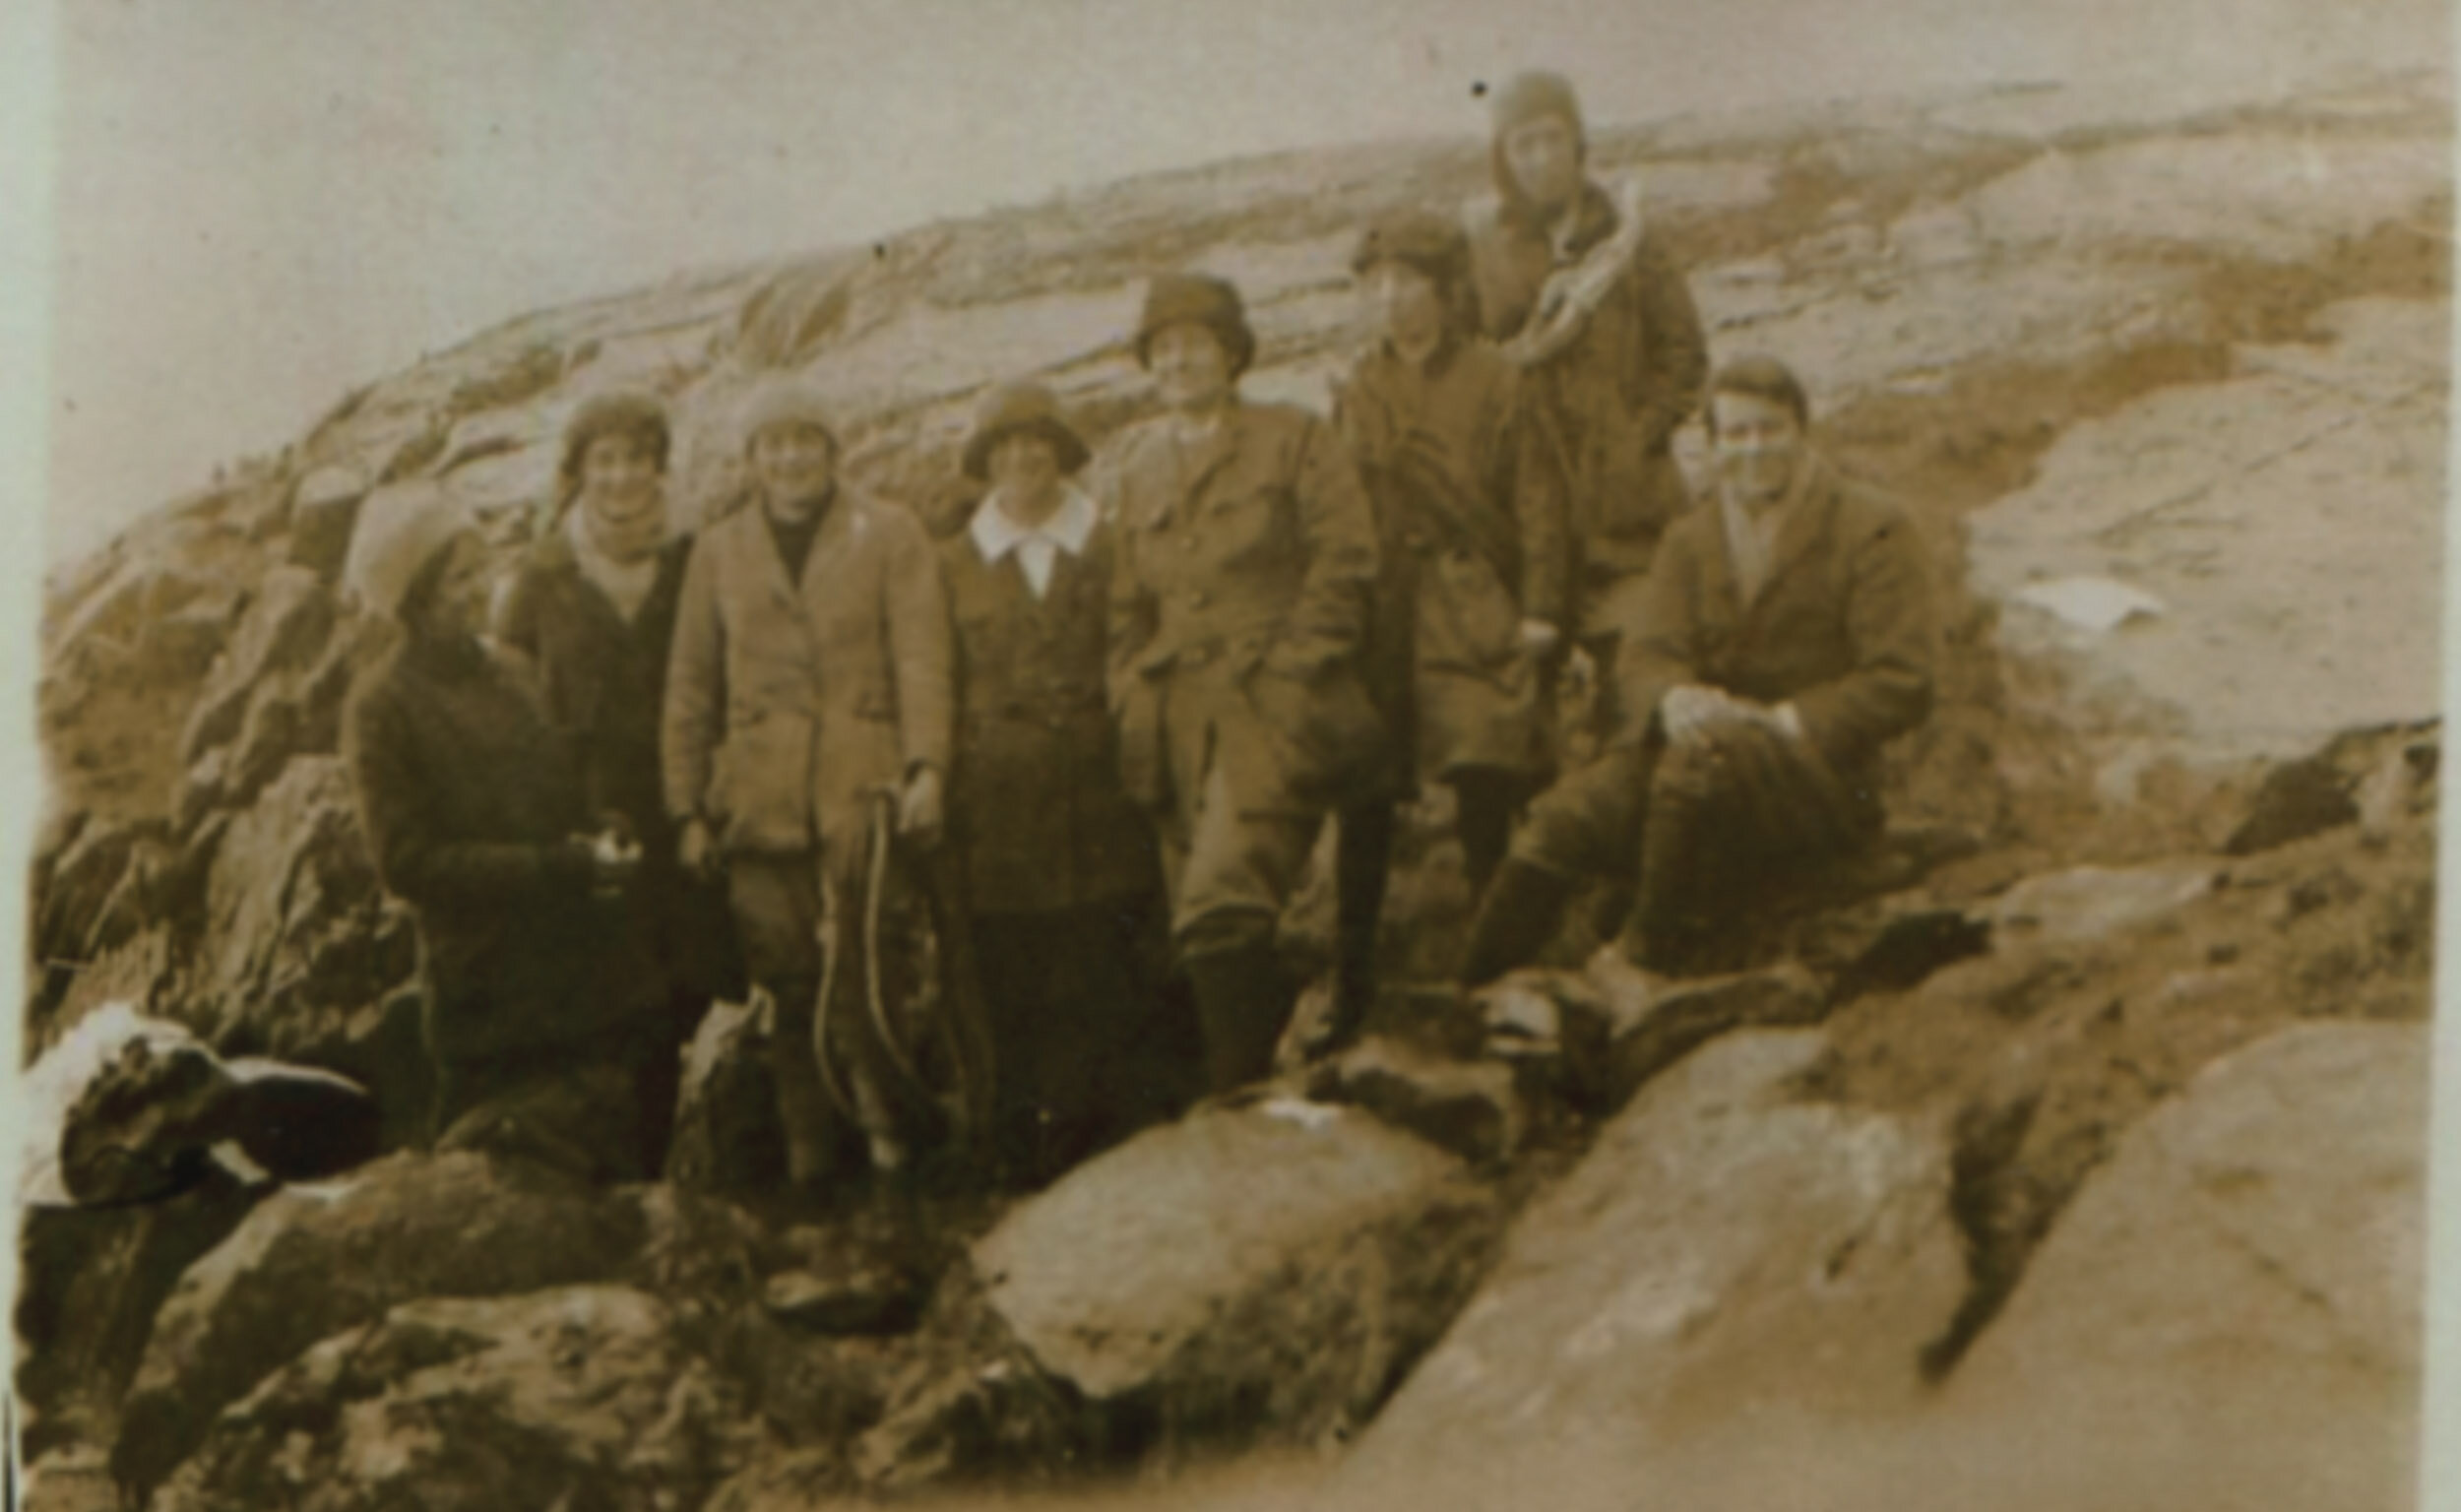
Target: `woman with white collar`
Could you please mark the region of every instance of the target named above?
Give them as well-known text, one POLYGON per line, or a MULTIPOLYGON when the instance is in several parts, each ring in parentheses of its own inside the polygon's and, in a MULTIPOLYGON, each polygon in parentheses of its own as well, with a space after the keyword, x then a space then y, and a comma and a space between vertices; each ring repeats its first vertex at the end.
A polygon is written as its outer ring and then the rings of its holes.
POLYGON ((1123 789, 1105 698, 1106 599, 1112 569, 1112 531, 1073 479, 1089 453, 1044 386, 1020 382, 988 394, 962 453, 965 473, 990 486, 968 526, 940 546, 957 635, 958 728, 952 764, 948 861, 970 912, 984 1005, 992 1026, 998 1089, 993 1134, 1011 1178, 1039 1182, 1107 1139, 1166 1112, 1194 1088, 1195 1047, 1188 1015, 1167 1016, 1156 994, 1166 940, 1162 878, 1151 826, 1123 789), (1165 1045, 1175 1026, 1184 1045, 1165 1045))

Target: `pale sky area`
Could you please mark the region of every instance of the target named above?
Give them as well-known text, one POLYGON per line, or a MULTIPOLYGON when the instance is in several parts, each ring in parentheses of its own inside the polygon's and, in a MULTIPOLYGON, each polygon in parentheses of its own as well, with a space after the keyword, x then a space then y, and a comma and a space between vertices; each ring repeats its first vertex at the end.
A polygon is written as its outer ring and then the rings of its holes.
POLYGON ((1471 85, 1537 64, 1565 68, 1600 121, 1632 121, 1698 109, 2035 80, 2119 82, 2198 99, 2266 94, 2360 68, 2420 64, 2447 56, 2442 0, 1241 0, 1231 5, 1121 0, 61 0, 54 12, 54 270, 46 560, 83 554, 137 513, 208 481, 215 464, 291 441, 345 391, 522 312, 657 282, 672 273, 812 249, 1155 168, 1319 143, 1483 130, 1471 85))

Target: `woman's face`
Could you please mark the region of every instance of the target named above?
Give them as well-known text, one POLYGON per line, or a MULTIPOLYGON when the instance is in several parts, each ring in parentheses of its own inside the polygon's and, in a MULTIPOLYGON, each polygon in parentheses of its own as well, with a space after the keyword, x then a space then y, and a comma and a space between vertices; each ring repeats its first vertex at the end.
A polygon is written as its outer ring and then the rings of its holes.
POLYGON ((1159 397, 1167 407, 1185 412, 1206 412, 1223 403, 1230 393, 1232 374, 1229 352, 1211 327, 1197 321, 1178 321, 1153 334, 1148 348, 1148 360, 1159 397))
POLYGON ((1048 437, 1030 430, 1018 430, 1002 437, 989 448, 985 466, 990 480, 1006 500, 1038 501, 1054 492, 1061 478, 1058 449, 1048 437))
POLYGON ((619 514, 634 514, 656 496, 662 476, 661 461, 648 438, 637 433, 615 432, 597 436, 585 447, 579 463, 580 495, 590 507, 619 514))
POLYGON ((750 439, 750 462, 771 508, 787 512, 815 502, 828 492, 833 480, 835 444, 827 432, 812 425, 785 423, 767 426, 750 439))

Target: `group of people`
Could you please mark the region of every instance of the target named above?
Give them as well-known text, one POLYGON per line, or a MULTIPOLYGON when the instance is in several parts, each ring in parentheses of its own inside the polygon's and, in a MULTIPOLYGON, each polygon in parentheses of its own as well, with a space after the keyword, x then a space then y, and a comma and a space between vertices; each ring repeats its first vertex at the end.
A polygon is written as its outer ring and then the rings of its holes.
POLYGON ((1354 1033, 1370 1003, 1398 804, 1446 785, 1476 907, 1459 975, 1474 986, 1537 956, 1581 879, 1621 878, 1631 898, 1618 948, 1654 978, 1700 970, 1705 939, 1769 877, 1851 854, 1879 835, 1878 753, 1927 715, 1936 637, 1924 549, 1903 512, 1816 457, 1802 384, 1767 356, 1710 365, 1686 284, 1637 216, 1590 175, 1580 107, 1560 76, 1529 74, 1494 98, 1495 212, 1473 226, 1419 209, 1375 217, 1351 260, 1370 339, 1325 414, 1239 395, 1257 345, 1235 286, 1193 273, 1154 277, 1132 340, 1158 410, 1092 447, 1041 384, 992 388, 961 451, 981 501, 947 538, 846 479, 830 407, 799 377, 762 377, 739 413, 747 496, 689 538, 666 529, 667 416, 655 401, 618 395, 585 403, 566 428, 560 510, 506 585, 491 585, 481 541, 437 489, 372 499, 353 538, 348 580, 403 635, 354 695, 345 736, 378 874, 417 914, 441 1142, 492 1148, 541 1141, 613 1176, 655 1172, 674 1116, 679 1049, 714 998, 765 997, 788 1182, 819 1189, 858 1163, 890 1186, 956 1124, 1033 1180, 1139 1123, 1268 1075, 1297 998, 1275 930, 1328 821, 1336 827, 1332 1042, 1354 1033), (1570 666, 1593 685, 1594 756, 1565 762, 1555 691, 1570 666), (1694 503, 1671 443, 1703 410, 1715 477, 1694 503), (622 1113, 601 1127, 522 1113, 521 1088, 622 1113), (897 921, 919 914, 934 946, 906 950, 897 921))

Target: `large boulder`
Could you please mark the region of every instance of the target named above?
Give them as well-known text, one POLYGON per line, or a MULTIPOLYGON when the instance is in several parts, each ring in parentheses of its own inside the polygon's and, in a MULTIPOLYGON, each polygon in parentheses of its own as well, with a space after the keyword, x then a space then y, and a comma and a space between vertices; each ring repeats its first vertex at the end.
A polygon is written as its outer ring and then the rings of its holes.
POLYGON ((1819 1033, 1749 1031, 1721 1040, 1663 1074, 1606 1128, 1578 1167, 1523 1213, 1501 1261, 1466 1313, 1392 1402, 1345 1469, 1343 1482, 1396 1503, 1422 1492, 1448 1508, 1514 1504, 1526 1485, 1571 1466, 1636 1468, 1719 1423, 1853 1421, 1912 1410, 1924 1394, 1920 1354, 1952 1316, 1966 1284, 1949 1204, 1950 1154, 1942 1137, 1882 1114, 1798 1099, 1792 1088, 1822 1049, 1819 1033))
POLYGON ((392 1307, 419 1297, 503 1295, 610 1278, 632 1263, 643 1247, 646 1228, 641 1205, 470 1155, 400 1156, 376 1163, 334 1187, 288 1189, 258 1207, 231 1236, 189 1271, 161 1309, 129 1397, 113 1467, 123 1482, 140 1489, 155 1485, 194 1448, 219 1412, 320 1339, 368 1323, 392 1307))
POLYGON ((314 1506, 324 1512, 367 1512, 406 1507, 591 1507, 612 1512, 660 1512, 697 1505, 712 1485, 750 1455, 752 1431, 730 1389, 677 1342, 665 1305, 642 1292, 616 1287, 577 1287, 503 1298, 419 1300, 393 1309, 381 1320, 323 1341, 221 1416, 195 1454, 152 1503, 160 1512, 236 1512, 278 1506, 314 1506))
POLYGON ((2139 1504, 2159 1493, 2172 1505, 2406 1507, 2413 1486, 2421 1365, 2430 1037, 2423 1025, 2320 1024, 2291 1027, 2217 1061, 2136 1126, 2068 1206, 2005 1306, 1951 1378, 1943 1405, 1957 1423, 1982 1437, 2025 1437, 2064 1479, 2044 1485, 2042 1505, 2139 1504))
POLYGON ((413 1007, 394 995, 415 968, 414 938, 408 911, 382 894, 363 841, 347 772, 338 756, 294 759, 256 804, 227 825, 203 883, 198 937, 202 957, 181 1010, 202 1035, 226 1051, 264 1054, 332 1070, 368 1085, 388 1110, 418 1105, 425 1099, 424 1060, 415 1050, 413 1007))
POLYGON ((1014 1209, 972 1252, 992 1308, 1041 1372, 1066 1384, 1102 1414, 1149 1425, 1166 1445, 1216 1448, 1329 1442, 1361 1424, 1447 1323, 1490 1261, 1500 1226, 1496 1204, 1452 1156, 1354 1109, 1277 1098, 1241 1106, 1206 1105, 1179 1122, 1148 1131, 1084 1166, 1014 1209))

